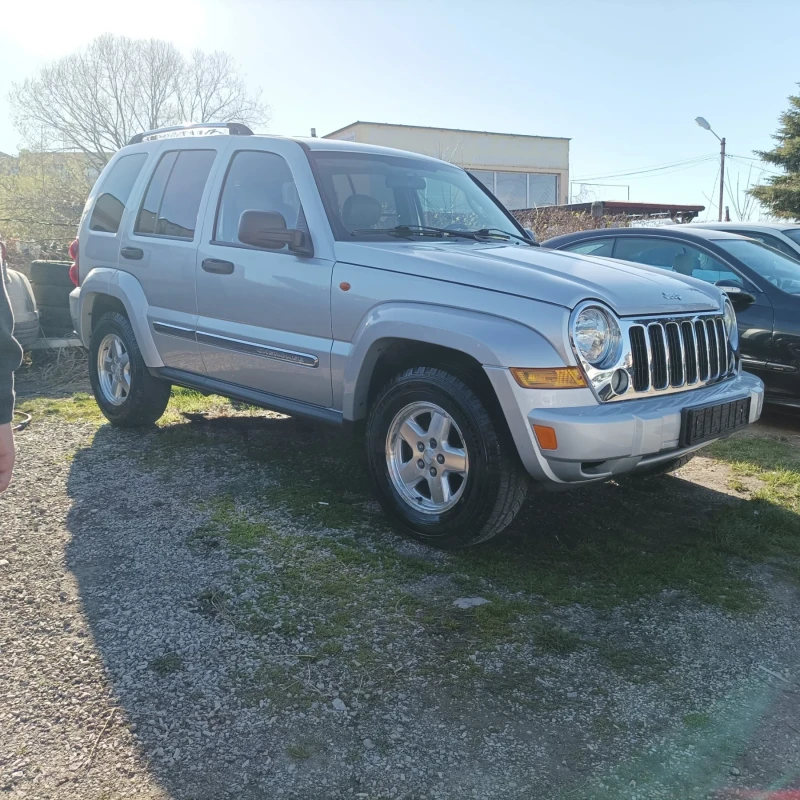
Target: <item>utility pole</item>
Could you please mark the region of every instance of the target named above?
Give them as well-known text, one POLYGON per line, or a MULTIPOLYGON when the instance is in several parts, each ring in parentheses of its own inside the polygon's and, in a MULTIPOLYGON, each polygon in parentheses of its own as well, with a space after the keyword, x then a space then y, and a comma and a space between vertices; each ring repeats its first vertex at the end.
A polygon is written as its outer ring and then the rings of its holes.
POLYGON ((719 205, 719 222, 723 221, 724 186, 725 158, 726 140, 724 137, 720 139, 721 148, 720 157, 720 182, 719 205))
POLYGON ((711 132, 720 142, 721 147, 720 152, 720 179, 719 198, 718 221, 723 222, 724 187, 724 173, 725 167, 726 139, 718 136, 713 130, 708 122, 702 117, 698 117, 694 120, 699 126, 711 132))

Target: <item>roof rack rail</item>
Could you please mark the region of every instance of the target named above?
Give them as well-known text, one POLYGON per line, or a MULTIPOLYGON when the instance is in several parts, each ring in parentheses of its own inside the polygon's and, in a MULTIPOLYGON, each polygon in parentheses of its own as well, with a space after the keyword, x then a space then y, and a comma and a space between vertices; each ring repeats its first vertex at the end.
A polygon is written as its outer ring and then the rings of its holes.
POLYGON ((135 135, 129 140, 128 145, 138 144, 142 142, 167 138, 178 138, 182 137, 227 134, 232 135, 253 135, 253 131, 248 126, 241 123, 230 122, 226 123, 202 123, 161 128, 140 133, 135 135))

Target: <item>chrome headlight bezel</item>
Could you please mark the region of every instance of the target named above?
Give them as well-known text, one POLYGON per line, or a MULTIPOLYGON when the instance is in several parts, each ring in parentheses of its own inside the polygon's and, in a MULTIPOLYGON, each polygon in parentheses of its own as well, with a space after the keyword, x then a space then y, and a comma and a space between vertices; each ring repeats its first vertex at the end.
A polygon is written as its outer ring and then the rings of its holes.
POLYGON ((738 350, 738 324, 733 306, 730 300, 726 297, 723 304, 723 320, 731 349, 734 351, 738 350))
POLYGON ((613 312, 599 303, 590 301, 581 304, 574 309, 570 319, 569 328, 571 344, 576 355, 585 369, 596 370, 604 370, 618 362, 622 345, 622 337, 620 324, 613 312), (599 355, 591 356, 589 350, 582 346, 581 341, 582 336, 577 327, 581 320, 593 316, 604 326, 603 337, 603 345, 599 355))

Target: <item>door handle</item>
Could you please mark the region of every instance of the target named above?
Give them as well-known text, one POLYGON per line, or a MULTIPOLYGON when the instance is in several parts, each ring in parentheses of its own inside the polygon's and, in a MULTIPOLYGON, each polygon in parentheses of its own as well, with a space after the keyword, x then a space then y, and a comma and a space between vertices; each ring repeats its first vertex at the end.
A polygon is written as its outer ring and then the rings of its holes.
POLYGON ((202 269, 207 272, 217 274, 231 274, 234 270, 234 264, 228 261, 212 258, 208 258, 202 261, 202 269))
POLYGON ((131 260, 141 260, 144 254, 142 249, 134 247, 122 247, 120 253, 122 257, 131 260))

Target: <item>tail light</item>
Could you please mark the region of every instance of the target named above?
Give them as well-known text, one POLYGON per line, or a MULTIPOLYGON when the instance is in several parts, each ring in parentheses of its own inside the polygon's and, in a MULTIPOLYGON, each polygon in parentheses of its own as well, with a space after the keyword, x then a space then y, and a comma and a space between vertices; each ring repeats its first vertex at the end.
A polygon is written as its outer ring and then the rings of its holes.
POLYGON ((72 282, 76 287, 80 285, 79 264, 79 243, 77 238, 69 245, 68 253, 73 262, 69 270, 69 276, 72 282))

